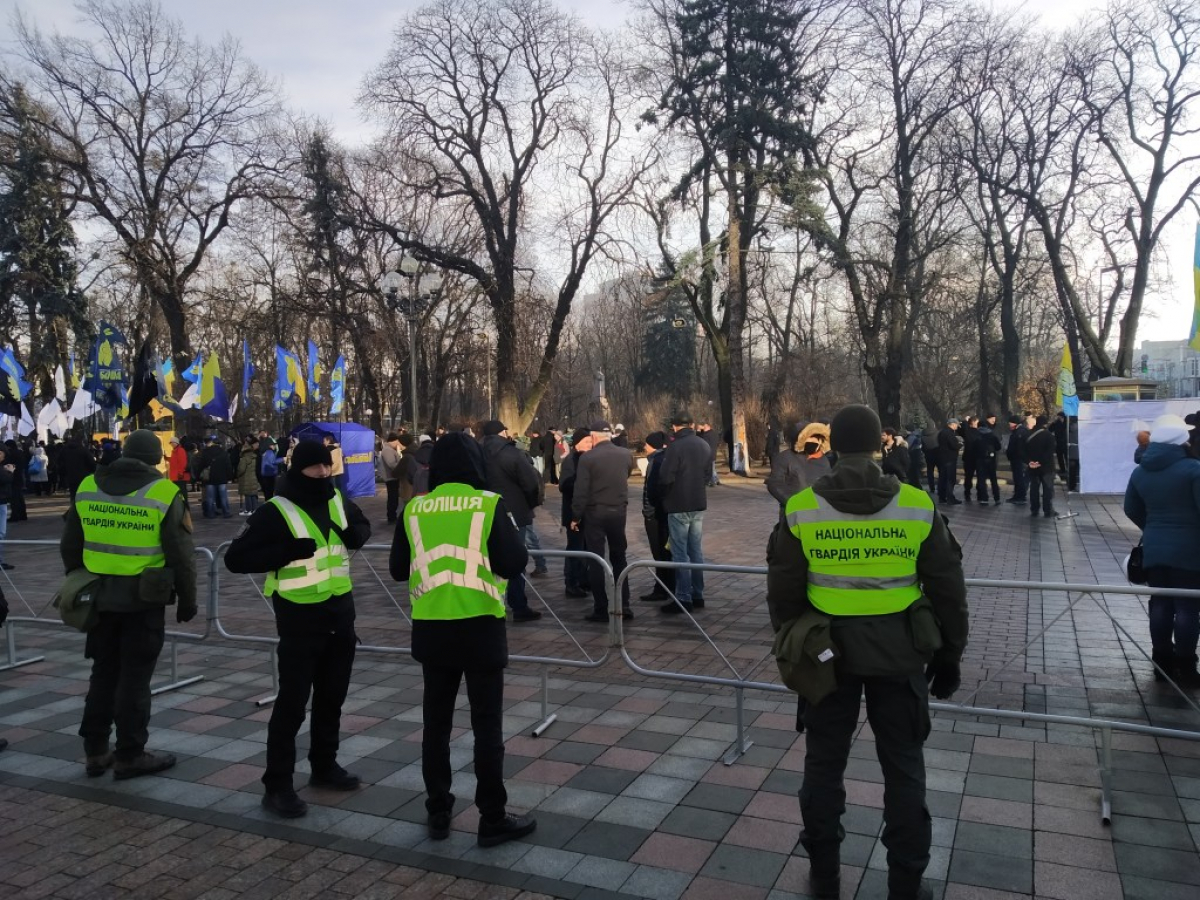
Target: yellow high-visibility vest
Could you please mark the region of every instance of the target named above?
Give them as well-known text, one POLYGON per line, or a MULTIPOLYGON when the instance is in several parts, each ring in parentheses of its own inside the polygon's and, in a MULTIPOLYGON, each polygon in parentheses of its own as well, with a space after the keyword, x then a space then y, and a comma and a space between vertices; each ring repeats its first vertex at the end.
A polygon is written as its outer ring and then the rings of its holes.
POLYGON ((146 569, 165 567, 165 559, 161 539, 161 524, 171 504, 179 494, 178 486, 160 477, 128 495, 111 495, 99 489, 94 475, 90 475, 81 483, 76 495, 75 506, 83 528, 84 541, 83 558, 85 569, 96 574, 136 576, 146 569))
MULTIPOLYGON (((294 538, 312 538, 318 546, 313 557, 291 562, 277 570, 268 573, 263 592, 270 597, 272 593, 291 602, 301 604, 319 603, 332 597, 350 593, 352 586, 347 550, 336 531, 331 531, 328 540, 308 514, 291 500, 277 495, 267 502, 274 504, 283 516, 294 538)), ((336 491, 329 501, 329 512, 332 523, 344 530, 349 526, 340 491, 336 491)))
POLYGON ((901 483, 899 493, 881 511, 867 516, 840 512, 809 488, 791 497, 785 511, 787 526, 802 544, 809 565, 807 591, 809 602, 817 609, 830 615, 847 616, 883 615, 903 611, 922 596, 917 577, 917 558, 922 544, 931 532, 935 510, 931 499, 923 490, 901 483))
POLYGON ((413 498, 404 509, 404 525, 411 549, 409 592, 414 620, 454 620, 486 616, 505 617, 504 593, 507 581, 492 572, 487 547, 499 495, 460 484, 442 484, 427 495, 413 498))

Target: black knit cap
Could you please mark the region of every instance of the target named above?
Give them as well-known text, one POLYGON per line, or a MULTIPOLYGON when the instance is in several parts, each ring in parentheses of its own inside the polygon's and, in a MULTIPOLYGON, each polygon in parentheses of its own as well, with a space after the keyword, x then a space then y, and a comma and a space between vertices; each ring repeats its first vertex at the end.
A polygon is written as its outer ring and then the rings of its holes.
POLYGON ((664 432, 656 431, 649 434, 645 439, 645 443, 656 450, 666 446, 666 437, 664 432))
POLYGON ((880 419, 873 409, 863 405, 848 405, 837 412, 830 425, 830 437, 831 449, 839 454, 856 453, 872 453, 878 451, 880 447, 882 430, 880 419))
POLYGON ((462 432, 449 432, 435 442, 429 462, 429 484, 431 490, 448 483, 466 484, 478 490, 484 490, 487 484, 485 459, 479 443, 462 432))
POLYGON ((322 441, 310 440, 305 439, 296 444, 292 451, 290 467, 298 471, 317 464, 332 465, 333 461, 330 449, 322 441))

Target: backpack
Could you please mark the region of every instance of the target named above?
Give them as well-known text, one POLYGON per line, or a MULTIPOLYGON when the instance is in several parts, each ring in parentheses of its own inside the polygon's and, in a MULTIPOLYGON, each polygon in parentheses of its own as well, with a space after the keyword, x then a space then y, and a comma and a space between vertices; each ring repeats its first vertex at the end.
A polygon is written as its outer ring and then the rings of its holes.
POLYGON ((28 474, 33 475, 39 475, 44 471, 45 465, 43 459, 38 456, 33 456, 30 461, 28 467, 28 474))

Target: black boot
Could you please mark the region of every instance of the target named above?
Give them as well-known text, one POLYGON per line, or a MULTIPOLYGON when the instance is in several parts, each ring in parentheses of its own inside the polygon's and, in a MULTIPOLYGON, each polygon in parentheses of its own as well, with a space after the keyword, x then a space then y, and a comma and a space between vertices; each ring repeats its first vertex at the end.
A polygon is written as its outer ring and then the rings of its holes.
POLYGON ((834 846, 831 852, 824 849, 816 852, 810 851, 810 887, 813 897, 819 900, 837 900, 840 896, 840 863, 839 848, 834 846))
POLYGON ((1155 682, 1162 682, 1166 681, 1168 677, 1174 678, 1176 673, 1175 668, 1175 657, 1173 652, 1165 652, 1153 651, 1151 657, 1156 666, 1153 673, 1155 682))
POLYGON ((1174 660, 1175 670, 1174 676, 1176 683, 1182 687, 1195 687, 1200 686, 1200 674, 1197 670, 1198 659, 1196 653, 1181 655, 1176 655, 1174 660))
POLYGON ((922 878, 922 872, 892 867, 888 871, 888 900, 932 900, 932 890, 922 878))

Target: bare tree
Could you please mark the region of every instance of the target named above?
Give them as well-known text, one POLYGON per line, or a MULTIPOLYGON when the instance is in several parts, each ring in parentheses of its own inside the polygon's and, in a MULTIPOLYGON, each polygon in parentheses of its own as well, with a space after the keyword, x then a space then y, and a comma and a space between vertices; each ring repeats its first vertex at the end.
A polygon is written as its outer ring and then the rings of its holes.
POLYGON ((532 420, 548 387, 564 324, 590 263, 614 247, 609 221, 626 202, 646 165, 626 134, 621 110, 630 95, 621 49, 589 31, 545 0, 438 0, 407 17, 397 30, 388 58, 365 80, 361 102, 388 119, 388 140, 378 148, 377 163, 393 174, 397 192, 429 194, 471 223, 481 237, 482 253, 414 234, 407 222, 388 221, 366 209, 369 219, 418 260, 463 274, 477 282, 489 302, 496 332, 496 373, 499 416, 513 429, 524 429, 532 420), (518 390, 516 349, 521 270, 545 247, 556 255, 549 267, 561 273, 535 379, 523 398, 518 390))
MULTIPOLYGON (((179 23, 150 1, 84 0, 78 6, 89 29, 88 37, 45 36, 23 17, 17 17, 16 42, 29 70, 24 84, 37 102, 37 121, 55 160, 73 181, 75 195, 107 229, 139 285, 160 308, 169 331, 172 352, 179 364, 191 361, 185 297, 190 282, 239 203, 262 192, 270 183, 279 161, 270 135, 280 108, 276 87, 242 57, 238 44, 229 37, 212 47, 188 39, 179 23)), ((0 102, 7 109, 12 101, 14 82, 5 76, 0 82, 0 102)))
POLYGON ((1114 365, 1117 374, 1131 374, 1138 323, 1150 277, 1151 261, 1164 229, 1200 189, 1200 81, 1200 8, 1191 0, 1140 0, 1111 4, 1103 22, 1075 48, 1067 67, 1091 116, 1092 133, 1114 163, 1129 206, 1121 222, 1135 253, 1129 296, 1120 325, 1120 334, 1114 365))

